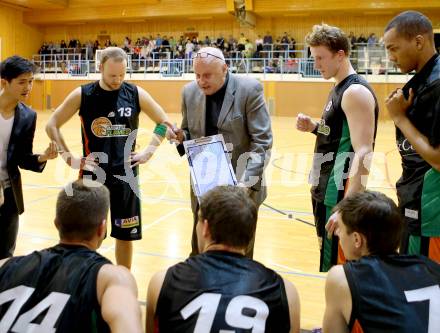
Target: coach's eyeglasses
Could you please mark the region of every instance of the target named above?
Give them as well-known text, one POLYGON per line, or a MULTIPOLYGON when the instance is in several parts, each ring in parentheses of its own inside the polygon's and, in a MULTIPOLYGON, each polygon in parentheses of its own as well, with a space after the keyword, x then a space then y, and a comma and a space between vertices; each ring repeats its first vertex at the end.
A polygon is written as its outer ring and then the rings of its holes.
POLYGON ((224 62, 225 60, 222 58, 211 53, 207 52, 198 52, 194 54, 193 53, 192 58, 193 60, 197 58, 208 58, 206 57, 211 56, 221 60, 224 62))

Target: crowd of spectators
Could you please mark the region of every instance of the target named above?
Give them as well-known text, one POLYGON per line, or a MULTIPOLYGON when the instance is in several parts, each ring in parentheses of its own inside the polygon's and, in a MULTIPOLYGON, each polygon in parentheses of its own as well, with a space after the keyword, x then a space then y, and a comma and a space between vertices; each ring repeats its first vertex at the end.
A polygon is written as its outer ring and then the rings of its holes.
MULTIPOLYGON (((131 62, 133 70, 150 66, 157 66, 156 60, 165 59, 191 59, 193 53, 197 52, 201 48, 207 46, 217 47, 223 51, 225 58, 232 59, 230 66, 237 67, 237 71, 245 72, 252 71, 272 73, 279 72, 281 62, 284 73, 293 73, 298 72, 298 58, 307 58, 309 54, 307 49, 303 43, 297 45, 295 38, 286 32, 274 38, 270 32, 266 32, 263 36, 259 33, 253 42, 242 32, 237 38, 231 35, 225 37, 222 33, 218 37, 181 35, 177 37, 158 34, 154 37, 152 35, 139 37, 135 40, 127 36, 119 42, 107 39, 102 42, 98 40, 81 43, 79 39, 72 39, 67 43, 62 39, 60 43, 46 42, 40 47, 39 54, 43 56, 35 60, 36 64, 46 69, 58 68, 63 72, 77 72, 84 73, 89 70, 93 71, 95 67, 80 69, 80 60, 94 60, 96 51, 111 46, 117 46, 123 48, 131 57, 131 62), (257 59, 252 65, 243 61, 247 59, 257 59), (258 59, 266 61, 258 63, 258 59)), ((383 47, 381 39, 377 39, 376 35, 372 32, 367 39, 363 33, 356 37, 351 31, 348 38, 352 44, 353 56, 352 63, 357 69, 358 63, 356 52, 367 46, 373 56, 378 52, 375 62, 380 62, 383 47)), ((185 63, 189 71, 192 63, 185 63)))
POLYGON ((165 56, 176 59, 180 59, 191 58, 192 53, 196 52, 200 48, 206 46, 212 46, 220 48, 223 52, 226 58, 235 58, 239 57, 250 58, 256 58, 277 57, 281 56, 294 58, 297 47, 295 39, 286 32, 281 36, 274 38, 268 31, 264 36, 258 35, 256 39, 252 41, 243 33, 237 38, 230 35, 226 38, 221 34, 216 38, 211 36, 199 37, 195 36, 191 37, 181 35, 178 39, 171 36, 157 34, 155 38, 151 35, 137 38, 136 41, 127 36, 120 44, 107 39, 103 45, 98 40, 82 43, 77 39, 70 40, 68 44, 63 40, 60 43, 46 42, 42 45, 38 53, 42 55, 55 54, 81 54, 82 59, 92 60, 98 49, 102 49, 108 46, 118 46, 123 48, 127 53, 132 55, 132 59, 152 59, 150 58, 165 56))
MULTIPOLYGON (((135 41, 127 36, 119 43, 107 39, 104 43, 100 43, 98 40, 82 43, 77 39, 71 39, 68 44, 63 40, 59 43, 47 42, 43 43, 38 53, 42 55, 53 54, 80 54, 82 59, 93 60, 96 50, 111 46, 121 46, 127 53, 132 55, 132 59, 151 59, 165 56, 176 59, 181 59, 190 58, 192 53, 205 46, 212 46, 220 48, 223 52, 226 58, 275 58, 279 57, 292 58, 300 57, 299 52, 303 52, 302 44, 298 47, 295 39, 288 33, 284 31, 283 35, 275 38, 268 32, 263 36, 259 34, 253 42, 242 32, 238 38, 230 35, 226 38, 221 34, 216 38, 207 35, 203 37, 190 37, 181 35, 178 39, 177 37, 158 34, 154 38, 152 35, 139 37, 135 41)), ((358 37, 351 31, 349 37, 353 49, 360 45, 373 46, 378 46, 382 45, 382 40, 377 38, 374 33, 369 34, 368 39, 362 32, 358 37)))

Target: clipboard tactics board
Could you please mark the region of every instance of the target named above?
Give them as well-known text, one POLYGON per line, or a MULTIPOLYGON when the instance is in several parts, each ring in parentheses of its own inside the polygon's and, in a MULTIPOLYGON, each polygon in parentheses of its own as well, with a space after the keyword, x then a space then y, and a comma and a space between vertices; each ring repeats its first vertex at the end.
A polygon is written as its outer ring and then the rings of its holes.
POLYGON ((185 141, 183 143, 190 167, 192 188, 198 200, 207 192, 213 188, 220 185, 237 185, 237 181, 226 147, 223 136, 224 135, 219 134, 211 136, 185 141))

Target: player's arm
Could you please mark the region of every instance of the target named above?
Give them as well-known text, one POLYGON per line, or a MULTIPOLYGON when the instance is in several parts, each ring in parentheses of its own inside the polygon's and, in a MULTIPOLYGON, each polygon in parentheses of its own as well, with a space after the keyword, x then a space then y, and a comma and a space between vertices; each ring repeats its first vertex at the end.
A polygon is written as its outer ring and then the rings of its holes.
POLYGON ((55 110, 50 117, 46 126, 46 132, 50 139, 56 143, 59 152, 62 156, 66 163, 72 166, 77 162, 80 163, 74 158, 73 158, 68 147, 65 142, 60 130, 61 126, 65 124, 68 120, 72 118, 74 114, 78 111, 81 105, 81 87, 78 87, 70 93, 62 103, 55 110))
MULTIPOLYGON (((440 172, 440 146, 434 147, 430 144, 429 139, 418 130, 411 122, 406 115, 406 111, 413 102, 414 98, 414 94, 412 89, 410 89, 410 94, 408 99, 405 98, 401 89, 398 89, 389 96, 386 101, 386 106, 393 121, 421 157, 435 169, 440 172)), ((438 99, 432 102, 436 104, 435 109, 438 113, 440 109, 440 103, 438 99)))
POLYGON ((332 267, 328 273, 325 288, 325 298, 326 306, 323 321, 323 333, 348 333, 349 331, 348 325, 352 310, 352 300, 350 291, 343 267, 340 265, 332 267))
POLYGON ((138 91, 140 107, 142 112, 143 112, 152 120, 157 124, 149 144, 146 148, 139 152, 133 152, 130 159, 133 167, 139 164, 146 163, 152 156, 167 134, 170 139, 175 139, 176 137, 175 132, 175 126, 172 125, 168 117, 160 105, 152 98, 150 94, 140 87, 137 87, 138 91))
POLYGON ((147 294, 146 309, 146 333, 154 333, 156 313, 156 308, 158 299, 163 283, 167 271, 162 271, 154 274, 149 283, 147 294))
POLYGON ((345 195, 347 196, 365 189, 367 184, 367 179, 369 172, 369 165, 371 161, 371 154, 373 150, 375 123, 375 101, 371 92, 364 85, 354 84, 349 87, 344 93, 341 104, 343 110, 346 116, 350 132, 351 142, 355 153, 350 174, 350 181, 345 195))
POLYGON ((142 112, 143 112, 153 121, 157 124, 166 123, 170 123, 167 115, 161 106, 152 98, 150 94, 141 87, 137 87, 138 91, 140 107, 142 112))
POLYGON ((290 333, 300 333, 300 299, 296 287, 289 281, 283 278, 286 293, 288 301, 289 309, 290 324, 291 328, 290 329, 290 333))
POLYGON ((98 301, 101 307, 101 313, 103 318, 107 323, 113 333, 123 333, 127 332, 138 333, 143 333, 140 307, 137 298, 137 288, 135 280, 131 273, 125 267, 108 264, 102 266, 98 274, 97 281, 97 293, 98 301))

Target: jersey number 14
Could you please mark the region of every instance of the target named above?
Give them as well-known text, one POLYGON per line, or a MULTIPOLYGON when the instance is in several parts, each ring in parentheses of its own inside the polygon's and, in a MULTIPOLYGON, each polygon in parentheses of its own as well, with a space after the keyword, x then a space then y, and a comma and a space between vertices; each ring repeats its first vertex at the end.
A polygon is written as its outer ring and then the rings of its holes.
POLYGON ((56 331, 55 325, 71 295, 57 292, 52 292, 34 307, 21 315, 16 319, 19 314, 21 309, 36 289, 22 285, 5 291, 0 293, 0 307, 6 303, 12 301, 8 309, 4 315, 0 320, 0 333, 5 333, 10 331, 18 333, 32 332, 33 333, 51 333, 56 331), (47 310, 46 314, 39 324, 32 323, 38 316, 47 310), (13 325, 12 330, 10 327, 13 325))

